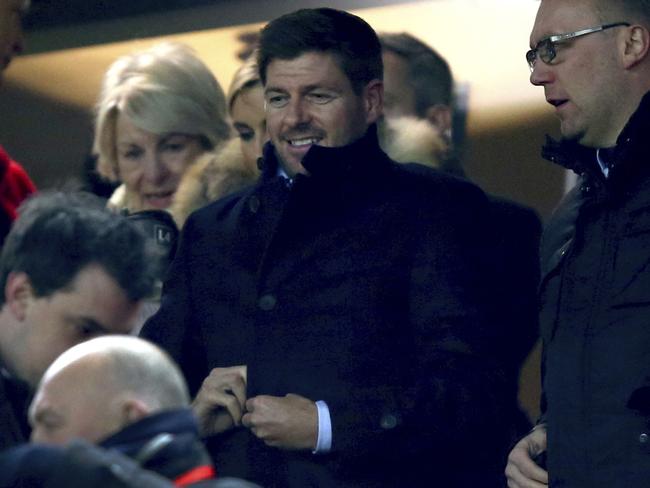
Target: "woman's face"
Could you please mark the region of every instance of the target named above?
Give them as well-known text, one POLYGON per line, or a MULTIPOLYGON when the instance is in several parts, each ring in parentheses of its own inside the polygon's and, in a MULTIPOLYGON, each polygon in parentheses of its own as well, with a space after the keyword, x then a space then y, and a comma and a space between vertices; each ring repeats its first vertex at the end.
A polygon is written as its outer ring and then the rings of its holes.
POLYGON ((185 171, 197 157, 205 151, 198 136, 179 133, 155 134, 139 128, 125 115, 119 112, 116 121, 116 145, 119 176, 129 192, 135 197, 137 207, 129 210, 166 209, 171 205, 180 181, 185 171))
POLYGON ((268 139, 266 128, 263 90, 261 84, 257 84, 251 87, 243 89, 236 97, 232 105, 231 116, 233 121, 233 125, 237 131, 241 142, 242 151, 247 164, 254 167, 258 158, 262 156, 262 148, 264 144, 268 139))

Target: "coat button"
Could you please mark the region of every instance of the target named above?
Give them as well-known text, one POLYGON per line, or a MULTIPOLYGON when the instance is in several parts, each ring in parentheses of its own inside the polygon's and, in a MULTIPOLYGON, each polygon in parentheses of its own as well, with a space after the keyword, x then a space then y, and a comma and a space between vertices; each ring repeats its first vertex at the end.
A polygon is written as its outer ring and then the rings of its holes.
POLYGON ((639 437, 639 443, 643 444, 647 444, 650 439, 650 436, 646 433, 641 433, 639 437))
POLYGON ((249 198, 248 205, 249 210, 254 214, 258 212, 261 204, 259 198, 254 195, 249 198))
POLYGON ((396 427, 398 423, 397 417, 395 415, 391 414, 384 414, 381 418, 380 422, 380 426, 384 429, 388 430, 392 429, 396 427))
POLYGON ((265 294, 259 298, 258 303, 259 308, 264 311, 270 311, 274 309, 276 305, 277 301, 276 297, 271 294, 265 294))

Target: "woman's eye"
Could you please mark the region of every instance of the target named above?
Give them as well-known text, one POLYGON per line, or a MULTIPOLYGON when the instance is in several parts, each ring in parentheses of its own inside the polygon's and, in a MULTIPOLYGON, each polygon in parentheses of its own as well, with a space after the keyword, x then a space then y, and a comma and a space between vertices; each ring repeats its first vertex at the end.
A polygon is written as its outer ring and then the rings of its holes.
POLYGON ((164 144, 162 148, 164 151, 173 152, 178 152, 182 151, 185 147, 185 143, 175 142, 177 143, 168 143, 164 144))
POLYGON ((238 134, 240 139, 247 142, 253 140, 254 136, 254 132, 250 131, 239 131, 239 133, 238 134))
POLYGON ((122 157, 126 159, 136 159, 142 155, 142 151, 138 149, 131 149, 122 153, 122 157))

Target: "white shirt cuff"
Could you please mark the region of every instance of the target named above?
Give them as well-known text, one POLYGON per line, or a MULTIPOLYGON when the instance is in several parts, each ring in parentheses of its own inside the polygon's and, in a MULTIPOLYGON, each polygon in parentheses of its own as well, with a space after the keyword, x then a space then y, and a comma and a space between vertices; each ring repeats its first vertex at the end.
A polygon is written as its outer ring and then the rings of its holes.
POLYGON ((329 409, 327 405, 324 401, 320 400, 315 402, 317 407, 318 417, 318 435, 316 447, 312 452, 315 454, 326 454, 331 450, 332 440, 332 427, 329 409))

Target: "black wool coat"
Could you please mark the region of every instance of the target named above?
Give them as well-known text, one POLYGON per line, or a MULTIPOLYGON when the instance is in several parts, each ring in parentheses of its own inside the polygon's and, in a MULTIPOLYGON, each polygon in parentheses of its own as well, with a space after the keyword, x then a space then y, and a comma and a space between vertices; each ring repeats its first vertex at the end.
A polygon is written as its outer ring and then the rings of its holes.
POLYGON ((267 486, 430 486, 433 478, 443 486, 491 486, 503 470, 503 371, 491 354, 500 331, 498 324, 490 323, 491 237, 486 196, 474 185, 416 164, 404 165, 391 161, 379 148, 374 126, 364 137, 341 148, 313 147, 302 161, 310 176, 298 175, 291 181, 278 174, 278 161, 270 144, 265 149, 263 175, 256 185, 193 213, 183 230, 179 249, 165 285, 160 310, 144 327, 143 335, 166 348, 182 367, 194 393, 213 367, 248 365, 247 396, 296 394, 328 403, 333 423, 333 445, 329 455, 284 451, 266 446, 243 428, 213 438, 211 452, 221 475, 243 477, 267 486))

